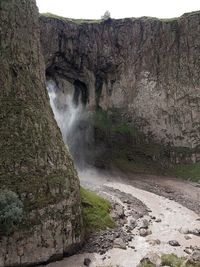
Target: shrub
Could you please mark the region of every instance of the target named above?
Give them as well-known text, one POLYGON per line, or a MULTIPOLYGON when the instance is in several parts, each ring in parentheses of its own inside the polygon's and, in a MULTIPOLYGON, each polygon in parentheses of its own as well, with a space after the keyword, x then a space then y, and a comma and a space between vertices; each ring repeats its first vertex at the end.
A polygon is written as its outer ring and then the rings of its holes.
POLYGON ((10 234, 13 229, 14 226, 21 222, 23 215, 23 205, 21 201, 18 197, 16 193, 12 191, 4 190, 0 190, 0 235, 6 235, 10 234))
POLYGON ((103 20, 107 20, 111 18, 111 15, 109 11, 107 10, 101 18, 103 20))

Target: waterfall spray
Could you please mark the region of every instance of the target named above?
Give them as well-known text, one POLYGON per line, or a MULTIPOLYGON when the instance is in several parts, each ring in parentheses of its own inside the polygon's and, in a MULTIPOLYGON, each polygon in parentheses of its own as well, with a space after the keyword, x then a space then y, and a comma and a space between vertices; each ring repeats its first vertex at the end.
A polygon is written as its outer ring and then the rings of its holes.
POLYGON ((47 83, 48 94, 50 98, 50 102, 54 115, 54 116, 61 131, 63 139, 66 145, 68 145, 70 151, 73 157, 75 164, 78 169, 82 169, 86 168, 90 161, 91 155, 91 148, 93 139, 92 128, 90 122, 90 115, 85 106, 81 101, 81 94, 76 102, 74 100, 74 95, 69 93, 67 94, 61 93, 55 82, 50 79, 47 83))

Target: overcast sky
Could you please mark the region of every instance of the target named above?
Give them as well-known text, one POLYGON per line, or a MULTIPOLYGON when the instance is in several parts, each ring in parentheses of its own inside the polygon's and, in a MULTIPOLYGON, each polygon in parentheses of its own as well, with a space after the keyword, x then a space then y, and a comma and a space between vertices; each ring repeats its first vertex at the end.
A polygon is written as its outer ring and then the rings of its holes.
POLYGON ((85 18, 98 19, 104 14, 106 10, 109 10, 112 18, 136 17, 143 16, 151 16, 155 17, 164 18, 176 17, 181 15, 186 12, 200 10, 200 0, 36 0, 39 8, 40 13, 48 12, 56 14, 62 16, 72 18, 85 18))

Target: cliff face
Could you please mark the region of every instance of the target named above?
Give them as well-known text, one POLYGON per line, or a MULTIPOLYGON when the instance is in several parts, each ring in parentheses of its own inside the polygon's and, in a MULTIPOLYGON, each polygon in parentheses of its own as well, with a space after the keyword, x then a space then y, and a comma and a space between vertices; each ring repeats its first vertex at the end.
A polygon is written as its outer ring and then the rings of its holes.
POLYGON ((62 257, 64 253, 69 253, 80 243, 82 234, 82 223, 80 207, 79 182, 72 160, 62 140, 61 134, 54 119, 50 106, 45 84, 45 75, 43 59, 40 52, 39 31, 38 11, 34 0, 1 0, 0 5, 0 60, 1 64, 0 73, 0 152, 0 190, 10 190, 16 192, 23 204, 23 221, 12 230, 9 236, 0 237, 0 266, 20 266, 48 261, 54 257, 62 257))
MULTIPOLYGON (((73 84, 80 82, 87 90, 89 96, 88 100, 91 107, 97 105, 106 110, 116 108, 120 110, 126 120, 132 122, 145 135, 147 140, 172 147, 179 152, 184 146, 188 153, 184 160, 196 162, 200 160, 199 147, 200 141, 200 17, 200 12, 190 13, 177 19, 167 20, 160 20, 146 17, 137 19, 109 20, 102 22, 78 22, 65 19, 40 16, 41 42, 45 59, 47 76, 55 79, 62 90, 66 90, 73 84)), ((172 156, 174 161, 179 161, 182 154, 177 152, 172 156)))

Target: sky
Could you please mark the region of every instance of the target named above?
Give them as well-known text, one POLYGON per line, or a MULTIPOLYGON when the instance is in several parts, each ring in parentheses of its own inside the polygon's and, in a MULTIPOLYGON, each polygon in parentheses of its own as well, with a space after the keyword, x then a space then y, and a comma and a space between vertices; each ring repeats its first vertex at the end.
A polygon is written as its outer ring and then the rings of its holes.
POLYGON ((200 0, 36 0, 40 13, 48 12, 65 17, 72 18, 95 19, 100 19, 107 9, 109 10, 112 18, 138 17, 143 16, 149 16, 161 18, 170 18, 180 16, 184 13, 192 11, 200 10, 200 0))

